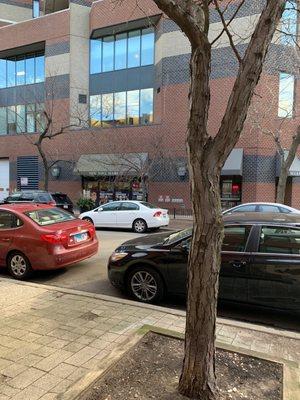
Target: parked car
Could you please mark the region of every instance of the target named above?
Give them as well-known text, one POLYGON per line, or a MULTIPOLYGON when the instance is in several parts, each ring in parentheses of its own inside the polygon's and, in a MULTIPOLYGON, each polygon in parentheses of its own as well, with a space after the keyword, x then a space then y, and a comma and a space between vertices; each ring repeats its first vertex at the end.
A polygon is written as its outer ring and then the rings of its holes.
POLYGON ((80 214, 79 218, 93 223, 97 227, 124 228, 128 228, 137 233, 144 233, 149 229, 157 229, 163 226, 167 226, 169 222, 168 210, 159 208, 147 202, 141 201, 114 201, 98 207, 93 210, 80 214))
MULTIPOLYGON (((300 216, 296 214, 243 213, 224 216, 225 234, 222 250, 222 257, 220 277, 219 299, 285 310, 300 313, 300 216)), ((169 232, 146 236, 126 242, 116 249, 109 259, 108 266, 108 274, 110 281, 114 286, 126 291, 132 297, 137 300, 148 303, 160 302, 166 294, 186 295, 186 270, 192 233, 192 228, 169 234, 169 232)))
POLYGON ((30 275, 33 270, 48 270, 61 268, 73 264, 90 257, 97 253, 98 247, 98 242, 94 226, 87 222, 78 219, 68 212, 52 206, 40 204, 23 203, 0 206, 0 266, 6 266, 13 277, 20 280, 25 279, 30 275))
POLYGON ((73 213, 73 204, 69 197, 66 194, 58 192, 49 192, 41 190, 23 190, 14 193, 7 197, 4 201, 5 204, 10 204, 20 202, 32 202, 42 204, 47 204, 61 208, 62 208, 69 212, 73 213))
POLYGON ((228 215, 233 213, 244 212, 259 212, 280 213, 296 213, 300 214, 300 210, 293 208, 283 204, 277 203, 276 203, 275 203, 253 202, 255 203, 247 203, 236 206, 227 210, 223 211, 223 215, 228 215))

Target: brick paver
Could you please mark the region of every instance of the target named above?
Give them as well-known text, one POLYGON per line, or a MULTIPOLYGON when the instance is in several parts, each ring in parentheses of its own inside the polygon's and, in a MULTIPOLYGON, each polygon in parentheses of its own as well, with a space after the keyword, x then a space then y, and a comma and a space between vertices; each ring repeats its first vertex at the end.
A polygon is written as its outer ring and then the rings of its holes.
MULTIPOLYGON (((184 317, 153 309, 136 306, 132 303, 124 304, 97 299, 78 294, 64 293, 54 288, 51 290, 40 285, 27 285, 0 278, 0 400, 22 400, 31 399, 52 400, 57 398, 76 382, 89 372, 97 369, 102 359, 140 327, 146 323, 184 333, 185 325, 184 317)), ((217 324, 217 339, 224 343, 258 351, 297 362, 300 360, 300 340, 284 337, 279 334, 272 334, 224 324, 217 324)))

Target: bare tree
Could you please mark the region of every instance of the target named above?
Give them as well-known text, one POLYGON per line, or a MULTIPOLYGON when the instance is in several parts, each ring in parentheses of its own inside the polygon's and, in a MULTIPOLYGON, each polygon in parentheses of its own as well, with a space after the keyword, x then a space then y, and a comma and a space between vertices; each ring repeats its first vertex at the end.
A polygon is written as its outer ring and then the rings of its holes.
POLYGON ((219 187, 221 168, 238 140, 246 118, 248 109, 261 73, 268 48, 285 6, 286 0, 266 0, 244 55, 239 54, 234 37, 230 29, 231 20, 227 21, 224 12, 228 6, 222 7, 225 2, 216 0, 153 0, 160 9, 179 26, 191 43, 191 57, 190 62, 191 80, 189 97, 190 103, 190 115, 188 125, 187 141, 194 222, 193 238, 188 265, 188 292, 184 363, 179 385, 179 393, 194 399, 215 400, 218 396, 215 371, 215 340, 216 312, 221 248, 223 233, 219 187), (209 40, 210 14, 211 8, 217 11, 223 24, 222 35, 226 34, 239 62, 239 70, 218 131, 214 138, 208 131, 208 119, 210 100, 211 47, 215 42, 209 40))

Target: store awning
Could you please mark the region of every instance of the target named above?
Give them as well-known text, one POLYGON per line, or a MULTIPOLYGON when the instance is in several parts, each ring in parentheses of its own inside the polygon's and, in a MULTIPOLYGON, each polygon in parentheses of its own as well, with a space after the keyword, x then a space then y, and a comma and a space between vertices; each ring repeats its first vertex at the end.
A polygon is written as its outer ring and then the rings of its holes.
POLYGON ((239 175, 241 176, 243 172, 243 149, 239 148, 232 150, 224 165, 222 169, 221 175, 224 176, 235 175, 239 175))
MULTIPOLYGON (((295 177, 300 176, 300 159, 296 156, 293 161, 290 167, 288 176, 293 177, 295 177)), ((276 173, 277 177, 279 177, 280 173, 280 159, 279 154, 277 158, 276 173)), ((288 155, 288 151, 286 149, 285 151, 285 159, 286 159, 288 155)))
POLYGON ((81 155, 74 169, 74 173, 83 176, 114 176, 118 175, 129 176, 134 176, 140 174, 143 169, 148 158, 148 153, 125 153, 123 154, 95 154, 81 155))

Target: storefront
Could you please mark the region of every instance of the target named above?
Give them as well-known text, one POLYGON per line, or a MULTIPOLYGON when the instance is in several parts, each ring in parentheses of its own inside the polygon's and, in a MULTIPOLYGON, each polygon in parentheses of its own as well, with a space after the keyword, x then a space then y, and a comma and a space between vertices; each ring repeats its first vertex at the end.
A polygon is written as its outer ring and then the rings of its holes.
POLYGON ((113 200, 147 200, 148 195, 146 181, 146 165, 148 157, 147 153, 128 153, 123 155, 117 154, 100 154, 82 155, 76 165, 75 173, 81 175, 83 192, 84 197, 92 198, 97 206, 113 200))
POLYGON ((242 199, 242 184, 243 162, 243 149, 233 149, 225 163, 221 173, 220 185, 221 199, 222 210, 228 209, 237 205, 241 203, 242 199))

